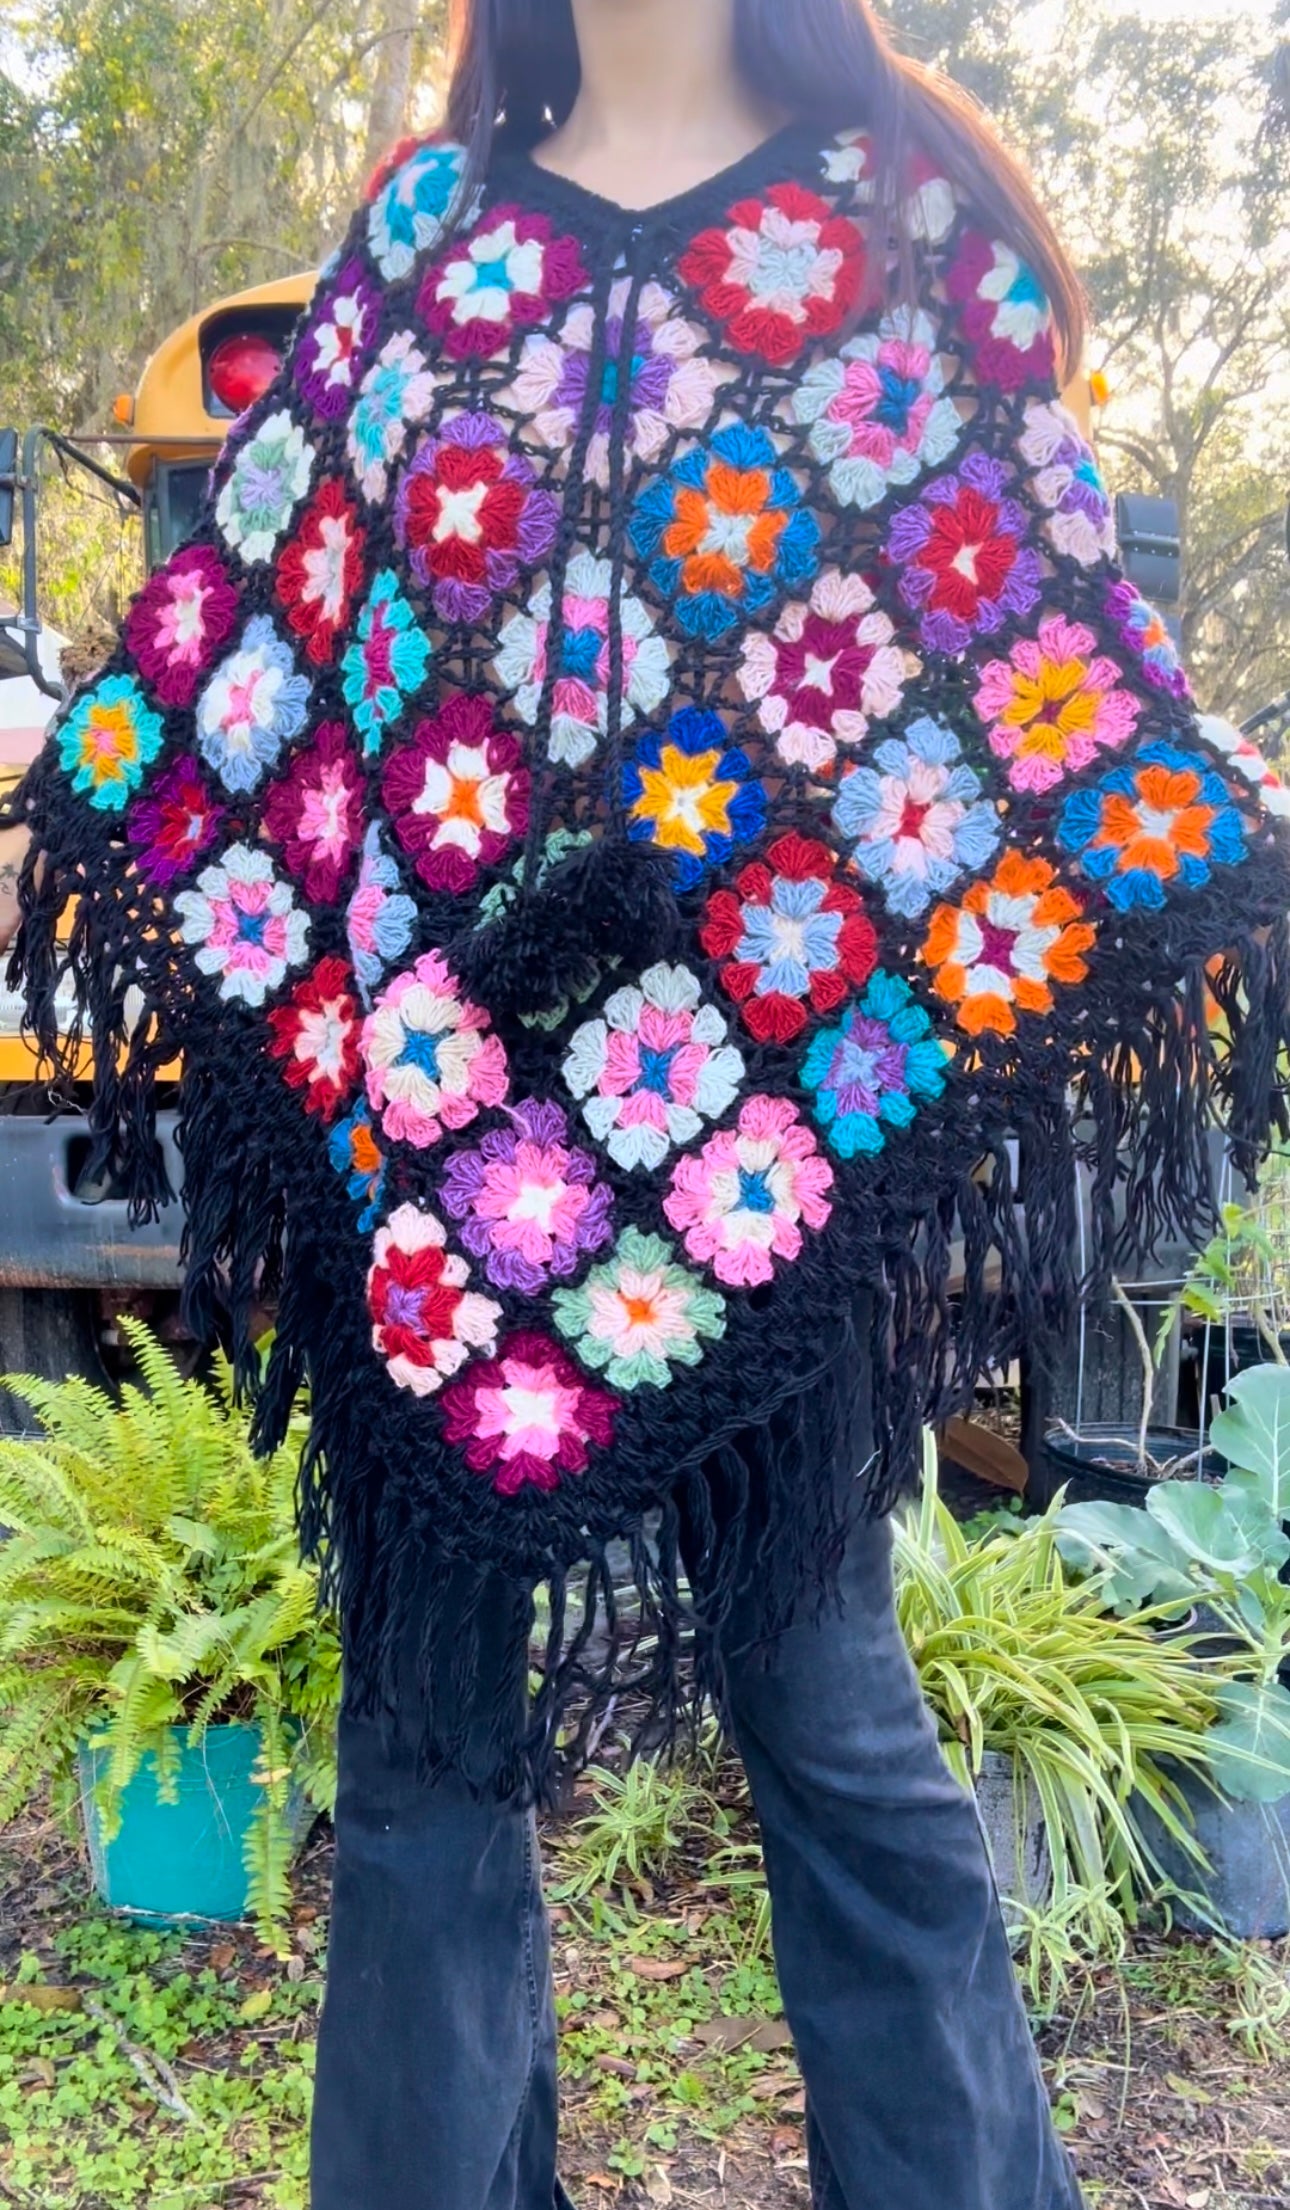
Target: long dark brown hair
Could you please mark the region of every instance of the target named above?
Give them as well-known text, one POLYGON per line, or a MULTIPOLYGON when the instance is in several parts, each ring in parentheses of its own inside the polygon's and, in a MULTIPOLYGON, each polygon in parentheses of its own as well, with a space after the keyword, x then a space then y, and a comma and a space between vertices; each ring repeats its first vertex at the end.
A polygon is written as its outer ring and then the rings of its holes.
MULTIPOLYGON (((1022 166, 1001 144, 983 113, 959 87, 896 50, 867 0, 735 0, 736 57, 746 83, 771 105, 834 130, 864 127, 873 133, 879 162, 879 198, 887 209, 901 264, 913 266, 906 203, 898 184, 913 152, 923 154, 962 191, 971 206, 1034 269, 1052 304, 1061 352, 1069 373, 1079 365, 1085 332, 1085 307, 1077 278, 1022 166)), ((453 0, 453 70, 445 115, 446 132, 468 149, 464 200, 485 171, 495 139, 528 150, 568 116, 578 92, 581 72, 571 0, 453 0)))

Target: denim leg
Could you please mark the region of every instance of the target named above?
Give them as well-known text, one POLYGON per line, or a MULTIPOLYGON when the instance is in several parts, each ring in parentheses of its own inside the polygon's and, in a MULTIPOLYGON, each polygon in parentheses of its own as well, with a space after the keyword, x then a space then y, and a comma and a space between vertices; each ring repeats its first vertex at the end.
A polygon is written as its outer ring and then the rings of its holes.
POLYGON ((772 1903, 776 1957, 785 2007, 808 2088, 808 2146, 818 2210, 1057 2210, 1078 2210, 1081 2196, 1054 2127, 1016 1981, 975 1807, 945 1767, 893 1610, 889 1529, 882 1523, 856 1529, 843 1568, 840 1606, 781 1635, 770 1660, 751 1638, 751 1596, 740 1604, 723 1641, 730 1714, 761 1824, 772 1903))
POLYGON ((467 1782, 454 1774, 428 1785, 416 1772, 417 1713, 414 1669, 409 1667, 394 1726, 344 1710, 340 1722, 336 1850, 326 1992, 319 2033, 311 2150, 312 2210, 568 2210, 556 2179, 556 2031, 536 1829, 532 1816, 472 1793, 467 1782))

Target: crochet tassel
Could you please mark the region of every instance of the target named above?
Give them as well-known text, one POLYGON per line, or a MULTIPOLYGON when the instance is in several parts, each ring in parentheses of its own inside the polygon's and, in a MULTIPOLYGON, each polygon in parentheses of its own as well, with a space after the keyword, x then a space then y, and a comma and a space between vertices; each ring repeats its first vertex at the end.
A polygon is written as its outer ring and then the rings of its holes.
POLYGON ((547 1012, 588 989, 599 970, 617 960, 628 960, 636 974, 673 951, 679 929, 668 857, 650 845, 608 836, 569 855, 534 889, 520 891, 504 916, 458 938, 447 955, 467 994, 498 1016, 547 1012))

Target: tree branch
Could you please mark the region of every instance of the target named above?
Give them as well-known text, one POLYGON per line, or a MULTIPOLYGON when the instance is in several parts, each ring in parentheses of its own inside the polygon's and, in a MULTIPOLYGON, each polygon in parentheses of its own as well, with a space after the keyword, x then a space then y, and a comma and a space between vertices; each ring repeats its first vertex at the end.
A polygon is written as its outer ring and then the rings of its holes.
POLYGON ((1123 452, 1135 461, 1162 491, 1166 492, 1173 481, 1174 471, 1141 440, 1123 432, 1103 427, 1098 430, 1098 444, 1123 452))

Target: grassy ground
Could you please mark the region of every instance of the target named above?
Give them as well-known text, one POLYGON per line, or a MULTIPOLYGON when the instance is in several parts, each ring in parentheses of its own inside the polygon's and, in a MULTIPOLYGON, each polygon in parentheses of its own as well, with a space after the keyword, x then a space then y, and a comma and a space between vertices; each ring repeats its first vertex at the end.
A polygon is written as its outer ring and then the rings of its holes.
MULTIPOLYGON (((274 1957, 244 1928, 187 1936, 134 1930, 89 1906, 80 1855, 50 1823, 34 1818, 0 1837, 0 2202, 47 2210, 305 2210, 305 2127, 325 1944, 329 1840, 316 1833, 301 1868, 288 1956, 274 1957)), ((807 2210, 801 2088, 769 1964, 756 1847, 737 1789, 720 1773, 704 1777, 702 1797, 620 1781, 600 1809, 587 1802, 549 1846, 565 2097, 565 2177, 579 2208, 673 2204, 680 2210, 807 2210)), ((1267 2210, 1290 2202, 1290 1951, 1234 1950, 1143 1935, 1121 1962, 1080 1976, 1073 1995, 1040 2036, 1054 2101, 1096 2210, 1267 2210)))

